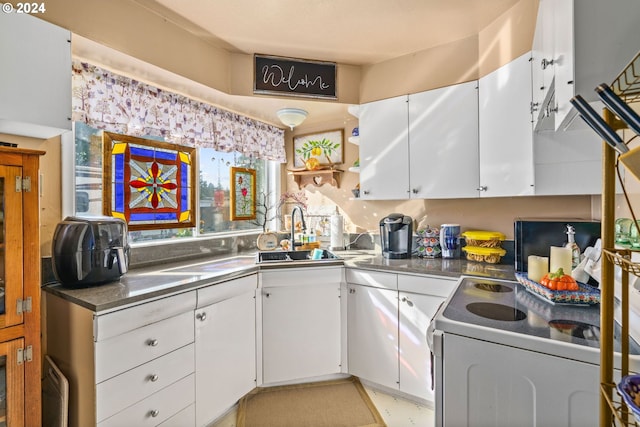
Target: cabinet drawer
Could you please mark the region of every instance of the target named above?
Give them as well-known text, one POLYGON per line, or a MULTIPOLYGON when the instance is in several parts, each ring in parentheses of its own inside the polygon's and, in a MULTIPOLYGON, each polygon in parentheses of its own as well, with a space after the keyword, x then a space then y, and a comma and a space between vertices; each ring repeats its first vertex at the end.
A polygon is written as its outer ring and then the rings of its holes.
POLYGON ((279 286, 291 286, 325 284, 333 283, 338 284, 342 283, 343 267, 304 267, 302 268, 287 268, 280 270, 264 271, 260 273, 262 287, 279 286))
POLYGON ((364 270, 346 269, 346 282, 352 284, 357 284, 379 288, 397 290, 398 288, 397 274, 374 271, 364 270))
POLYGON ((170 418, 158 425, 158 427, 179 427, 196 426, 195 403, 187 407, 176 414, 170 418))
POLYGON ((440 278, 429 276, 420 276, 406 275, 398 274, 398 290, 403 291, 427 295, 431 295, 443 297, 448 297, 454 290, 458 282, 458 279, 440 278))
POLYGON ((174 350, 194 342, 194 323, 193 310, 180 315, 146 326, 112 338, 95 343, 96 383, 101 382, 125 371, 157 358, 174 350))
POLYGON ((158 321, 172 317, 190 310, 194 310, 196 305, 196 292, 192 291, 128 308, 118 311, 98 316, 95 321, 94 341, 99 341, 104 340, 158 321))
POLYGON ((194 372, 194 344, 190 344, 154 360, 101 383, 96 386, 96 415, 99 422, 121 411, 135 402, 140 401, 194 372))
POLYGON ((251 275, 228 281, 216 284, 203 288, 197 290, 197 308, 201 308, 209 305, 218 302, 249 292, 257 288, 257 274, 253 274, 251 275))
POLYGON ((156 426, 171 418, 185 408, 194 403, 195 399, 195 382, 194 373, 186 377, 139 402, 129 407, 123 411, 99 423, 97 427, 137 427, 156 426))

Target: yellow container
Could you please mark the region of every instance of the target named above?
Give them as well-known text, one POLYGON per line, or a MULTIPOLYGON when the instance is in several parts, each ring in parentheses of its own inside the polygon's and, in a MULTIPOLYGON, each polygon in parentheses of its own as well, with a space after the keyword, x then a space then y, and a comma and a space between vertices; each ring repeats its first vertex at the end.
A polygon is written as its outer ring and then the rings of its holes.
POLYGON ((465 231, 460 235, 465 238, 466 243, 468 246, 481 247, 500 247, 501 243, 506 237, 503 233, 492 231, 465 231))
POLYGON ((501 248, 489 247, 470 246, 466 246, 461 249, 466 252, 466 256, 467 260, 484 262, 495 264, 500 262, 502 256, 506 255, 506 250, 501 248))

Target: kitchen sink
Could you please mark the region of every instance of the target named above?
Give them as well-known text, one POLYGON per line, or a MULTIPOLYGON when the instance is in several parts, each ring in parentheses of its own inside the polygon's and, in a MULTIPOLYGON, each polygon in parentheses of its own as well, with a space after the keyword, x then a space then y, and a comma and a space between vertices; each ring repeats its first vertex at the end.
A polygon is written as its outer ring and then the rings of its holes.
POLYGON ((308 261, 337 260, 342 258, 323 248, 321 257, 315 260, 311 258, 312 254, 312 250, 286 251, 261 251, 257 253, 256 261, 258 264, 270 262, 291 262, 308 261))

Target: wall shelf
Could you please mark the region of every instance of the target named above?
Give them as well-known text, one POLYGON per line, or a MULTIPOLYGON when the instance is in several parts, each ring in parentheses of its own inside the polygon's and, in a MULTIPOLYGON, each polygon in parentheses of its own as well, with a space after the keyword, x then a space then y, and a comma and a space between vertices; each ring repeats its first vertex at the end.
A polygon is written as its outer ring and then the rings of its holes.
POLYGON ((288 174, 293 176, 294 180, 298 186, 299 190, 309 185, 313 185, 319 187, 325 184, 329 184, 338 188, 340 188, 340 174, 344 171, 337 169, 323 169, 319 170, 288 171, 288 174))
POLYGON ((348 140, 349 142, 355 145, 359 145, 360 141, 359 140, 359 136, 352 136, 348 138, 348 140))

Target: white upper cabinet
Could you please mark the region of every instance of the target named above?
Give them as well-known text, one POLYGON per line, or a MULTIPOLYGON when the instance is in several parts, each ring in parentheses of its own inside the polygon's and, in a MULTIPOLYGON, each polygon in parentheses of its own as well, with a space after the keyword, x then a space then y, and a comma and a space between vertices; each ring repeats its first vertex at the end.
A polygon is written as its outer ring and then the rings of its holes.
POLYGON ((636 0, 616 0, 608 2, 600 0, 553 0, 554 14, 554 44, 555 106, 557 110, 555 120, 555 130, 564 130, 570 125, 575 116, 575 112, 570 103, 570 99, 578 93, 588 101, 599 100, 594 90, 600 83, 609 83, 615 79, 620 71, 637 52, 640 38, 640 2, 636 0))
POLYGON ((401 96, 360 105, 359 120, 360 148, 360 198, 365 199, 379 200, 388 199, 407 199, 409 194, 408 149, 408 96, 401 96))
POLYGON ((2 61, 0 72, 0 133, 6 133, 41 138, 49 138, 60 134, 71 129, 71 55, 70 32, 28 14, 0 13, 0 54, 2 61))
POLYGON ((532 127, 530 107, 531 95, 531 80, 530 51, 479 80, 479 125, 480 193, 481 197, 496 197, 534 194, 534 171, 532 127))
POLYGON ((410 199, 478 197, 479 168, 478 155, 478 99, 477 80, 465 83, 409 95, 409 179, 411 190, 410 199))
POLYGON ((360 108, 360 179, 361 197, 365 199, 453 198, 478 196, 478 117, 477 80, 424 92, 363 104, 360 108))

